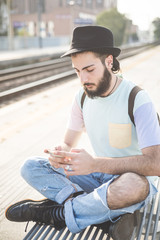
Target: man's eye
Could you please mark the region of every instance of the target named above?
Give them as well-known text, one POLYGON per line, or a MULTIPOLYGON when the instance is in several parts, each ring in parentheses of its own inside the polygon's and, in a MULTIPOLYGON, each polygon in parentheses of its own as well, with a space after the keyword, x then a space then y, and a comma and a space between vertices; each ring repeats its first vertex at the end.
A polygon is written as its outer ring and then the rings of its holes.
POLYGON ((87 69, 87 72, 93 72, 95 70, 93 69, 87 69))

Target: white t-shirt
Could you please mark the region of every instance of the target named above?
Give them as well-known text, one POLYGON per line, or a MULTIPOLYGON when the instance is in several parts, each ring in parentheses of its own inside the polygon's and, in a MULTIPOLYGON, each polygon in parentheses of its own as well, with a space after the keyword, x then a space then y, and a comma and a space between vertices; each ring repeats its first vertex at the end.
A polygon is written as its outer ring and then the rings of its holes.
POLYGON ((142 155, 141 149, 151 146, 160 144, 160 127, 158 121, 156 112, 152 103, 147 93, 143 90, 138 93, 136 97, 133 111, 136 128, 133 124, 128 114, 128 98, 131 91, 134 86, 134 83, 125 80, 124 79, 114 93, 107 97, 100 97, 93 99, 86 96, 83 106, 83 111, 81 108, 81 99, 83 92, 83 87, 76 95, 72 107, 70 119, 68 124, 68 128, 77 131, 81 131, 85 129, 89 137, 92 146, 96 156, 105 157, 121 157, 135 155, 142 155))

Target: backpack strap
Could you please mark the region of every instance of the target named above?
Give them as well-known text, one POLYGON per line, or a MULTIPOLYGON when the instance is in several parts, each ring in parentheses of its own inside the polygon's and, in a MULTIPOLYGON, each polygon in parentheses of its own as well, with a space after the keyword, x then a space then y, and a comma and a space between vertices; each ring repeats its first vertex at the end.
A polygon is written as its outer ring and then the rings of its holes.
POLYGON ((135 98, 138 92, 142 90, 139 86, 135 86, 131 91, 129 96, 128 103, 128 113, 130 118, 134 125, 135 125, 133 113, 134 104, 135 98))
MULTIPOLYGON (((139 86, 135 86, 131 91, 129 96, 128 103, 128 114, 130 118, 134 125, 135 125, 135 123, 133 113, 134 104, 135 98, 138 92, 142 90, 139 86)), ((84 91, 81 98, 81 109, 83 109, 83 106, 86 95, 84 91)), ((160 126, 160 118, 157 112, 157 116, 159 123, 160 126)))
POLYGON ((83 109, 83 106, 86 95, 84 91, 83 94, 81 98, 81 109, 83 109))
POLYGON ((160 118, 158 113, 157 112, 157 116, 159 123, 160 126, 160 118))
MULTIPOLYGON (((131 90, 129 97, 128 104, 128 113, 130 117, 130 118, 134 125, 135 125, 134 120, 133 112, 134 102, 135 98, 137 93, 142 90, 140 87, 136 86, 131 90)), ((86 95, 84 91, 81 98, 81 109, 83 109, 83 106, 86 95)))
MULTIPOLYGON (((130 118, 134 125, 135 125, 134 117, 133 115, 134 101, 136 96, 138 92, 142 90, 139 86, 135 86, 131 91, 129 96, 128 103, 128 113, 130 117, 130 118)), ((158 113, 157 112, 157 116, 159 124, 160 126, 160 118, 158 113)))

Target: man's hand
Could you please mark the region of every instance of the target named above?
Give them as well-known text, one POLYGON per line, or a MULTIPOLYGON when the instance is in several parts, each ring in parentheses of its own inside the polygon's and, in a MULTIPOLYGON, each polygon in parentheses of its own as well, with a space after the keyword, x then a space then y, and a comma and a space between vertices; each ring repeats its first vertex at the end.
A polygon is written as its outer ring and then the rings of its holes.
POLYGON ((63 149, 63 147, 59 145, 60 146, 57 146, 53 149, 45 149, 44 152, 50 154, 48 158, 51 165, 52 166, 56 168, 62 167, 61 166, 61 164, 64 164, 64 159, 63 157, 56 154, 55 155, 55 151, 62 151, 63 149))
POLYGON ((54 154, 57 155, 61 156, 63 158, 56 158, 55 161, 57 161, 57 166, 60 167, 64 168, 66 175, 70 176, 73 175, 84 175, 96 172, 96 162, 94 158, 88 153, 83 149, 72 149, 71 152, 59 151, 55 151, 54 154))
POLYGON ((67 153, 68 152, 75 146, 78 141, 79 138, 81 134, 81 132, 72 130, 71 129, 67 129, 62 144, 59 145, 52 149, 52 152, 51 155, 48 150, 49 149, 45 149, 44 152, 50 154, 49 157, 49 159, 48 157, 50 163, 53 167, 58 168, 63 167, 64 169, 63 165, 65 165, 66 156, 62 156, 61 158, 54 155, 60 155, 55 151, 62 151, 67 153))

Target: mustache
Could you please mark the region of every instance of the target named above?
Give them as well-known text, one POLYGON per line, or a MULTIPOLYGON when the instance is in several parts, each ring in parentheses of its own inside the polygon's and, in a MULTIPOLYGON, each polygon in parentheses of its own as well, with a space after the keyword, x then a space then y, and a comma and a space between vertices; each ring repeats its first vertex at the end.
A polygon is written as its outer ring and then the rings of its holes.
POLYGON ((85 86, 96 85, 94 83, 84 83, 83 86, 85 86))

